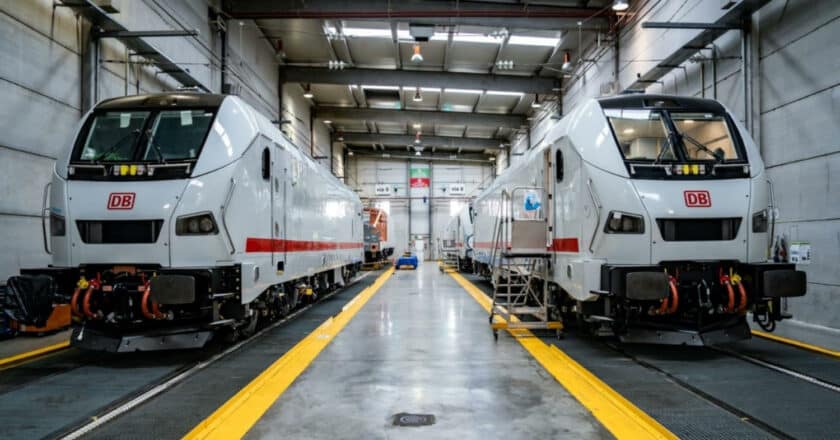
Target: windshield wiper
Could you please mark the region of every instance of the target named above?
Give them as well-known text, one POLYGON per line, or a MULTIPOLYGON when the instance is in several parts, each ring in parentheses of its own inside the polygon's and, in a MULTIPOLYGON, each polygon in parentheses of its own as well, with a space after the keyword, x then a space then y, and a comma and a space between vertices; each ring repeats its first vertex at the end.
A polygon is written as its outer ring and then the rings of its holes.
POLYGON ((717 163, 721 163, 723 160, 722 154, 719 153, 712 150, 692 137, 688 135, 684 134, 679 134, 683 139, 687 139, 699 149, 712 156, 717 163))
POLYGON ((140 129, 136 129, 123 136, 104 152, 92 159, 92 161, 98 163, 107 156, 113 153, 121 148, 123 141, 127 140, 130 136, 136 136, 140 133, 140 129))
MULTIPOLYGON (((663 148, 658 154, 656 158, 653 163, 655 165, 659 163, 662 159, 663 158, 665 153, 668 149, 663 148)), ((671 149, 671 151, 674 151, 674 145, 677 143, 672 139, 673 134, 669 134, 667 137, 669 145, 671 149)))
POLYGON ((160 147, 154 140, 151 140, 150 143, 154 150, 158 158, 158 163, 166 163, 164 156, 160 147))

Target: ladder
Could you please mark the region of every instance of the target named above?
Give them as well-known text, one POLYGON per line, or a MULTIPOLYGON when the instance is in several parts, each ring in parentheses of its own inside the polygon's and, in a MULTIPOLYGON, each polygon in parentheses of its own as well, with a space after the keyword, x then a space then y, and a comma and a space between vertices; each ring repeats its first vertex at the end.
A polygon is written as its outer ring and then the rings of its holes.
POLYGON ((454 245, 454 240, 439 239, 438 246, 438 253, 440 261, 439 269, 443 272, 454 272, 459 270, 458 248, 454 245))
POLYGON ((514 187, 510 192, 502 190, 499 202, 499 214, 494 229, 490 260, 492 271, 493 296, 489 319, 494 338, 498 339, 498 332, 502 329, 542 329, 555 330, 559 338, 562 334, 562 321, 551 321, 550 308, 550 295, 547 285, 551 255, 547 250, 548 236, 548 221, 541 204, 544 192, 543 187, 514 187))

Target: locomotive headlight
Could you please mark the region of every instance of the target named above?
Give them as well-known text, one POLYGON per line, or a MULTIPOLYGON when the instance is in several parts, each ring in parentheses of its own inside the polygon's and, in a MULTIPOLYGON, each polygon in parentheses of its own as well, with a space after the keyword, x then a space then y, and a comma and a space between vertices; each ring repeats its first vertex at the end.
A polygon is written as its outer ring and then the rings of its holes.
POLYGON ((50 232, 51 236, 65 236, 66 232, 66 228, 65 217, 61 216, 54 213, 50 213, 50 232))
POLYGON ((612 211, 609 214, 605 227, 605 233, 628 234, 639 234, 644 233, 644 220, 642 216, 635 214, 631 214, 619 211, 612 211))
POLYGON ((212 213, 208 212, 204 212, 202 213, 192 214, 184 216, 178 217, 176 221, 176 235, 213 235, 219 232, 212 213))
POLYGON ((752 219, 752 231, 755 233, 763 233, 767 232, 768 228, 769 220, 770 215, 768 210, 765 209, 760 211, 753 214, 752 219))

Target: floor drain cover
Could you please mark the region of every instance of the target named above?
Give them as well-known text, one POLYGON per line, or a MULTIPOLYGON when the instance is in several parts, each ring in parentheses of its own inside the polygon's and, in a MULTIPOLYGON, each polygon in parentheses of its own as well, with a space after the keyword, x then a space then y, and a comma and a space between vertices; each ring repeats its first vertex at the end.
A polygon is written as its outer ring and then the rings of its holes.
POLYGON ((393 425, 398 426, 405 426, 409 427, 434 425, 435 421, 435 416, 432 414, 421 414, 400 413, 393 415, 393 425))

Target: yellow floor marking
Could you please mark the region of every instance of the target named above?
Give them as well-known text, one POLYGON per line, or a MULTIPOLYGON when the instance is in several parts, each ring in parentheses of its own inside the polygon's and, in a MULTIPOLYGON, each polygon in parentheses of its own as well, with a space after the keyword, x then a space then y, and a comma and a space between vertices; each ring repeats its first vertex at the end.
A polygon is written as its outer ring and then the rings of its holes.
POLYGON ((0 367, 5 367, 10 365, 19 363, 60 350, 69 347, 69 341, 65 341, 58 343, 20 354, 5 358, 0 359, 0 367))
POLYGON ((836 358, 840 358, 840 351, 836 351, 825 348, 819 346, 796 340, 756 330, 751 330, 752 334, 759 337, 771 340, 800 348, 836 358))
MULTIPOLYGON (((676 439, 677 437, 654 419, 634 405, 570 357, 553 345, 549 346, 527 329, 508 329, 507 331, 573 396, 609 431, 618 439, 676 439)), ((456 272, 449 275, 470 294, 485 310, 490 311, 492 300, 477 287, 456 272)))
POLYGON ((333 339, 338 335, 369 299, 373 297, 395 270, 391 268, 385 272, 371 285, 357 295, 342 312, 324 322, 209 416, 196 426, 183 439, 227 439, 242 438, 272 405, 333 339))

